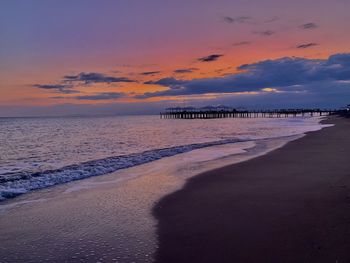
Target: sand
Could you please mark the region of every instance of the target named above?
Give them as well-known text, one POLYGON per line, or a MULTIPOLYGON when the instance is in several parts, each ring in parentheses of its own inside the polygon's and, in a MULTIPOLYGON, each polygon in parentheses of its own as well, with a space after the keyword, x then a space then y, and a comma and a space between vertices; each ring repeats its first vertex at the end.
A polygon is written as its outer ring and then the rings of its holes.
POLYGON ((303 138, 289 143, 285 146, 268 154, 248 161, 207 172, 189 179, 184 188, 161 199, 154 208, 153 213, 157 220, 159 247, 156 254, 157 262, 272 262, 350 262, 350 120, 334 117, 325 122, 337 124, 332 127, 308 134, 303 138))
MULTIPOLYGON (((157 222, 151 213, 153 205, 164 196, 170 193, 182 188, 187 178, 209 170, 256 157, 268 151, 285 145, 286 138, 262 141, 257 144, 250 142, 245 142, 205 148, 166 158, 106 175, 94 177, 36 191, 31 192, 10 200, 0 203, 0 263, 39 262, 120 262, 126 263, 137 262, 152 262, 157 246, 156 226, 157 222), (243 148, 250 149, 247 153, 243 148)), ((299 138, 294 136, 287 140, 299 138)))
POLYGON ((347 186, 349 139, 349 123, 339 119, 332 119, 338 126, 309 134, 304 138, 296 141, 299 136, 287 140, 296 140, 285 147, 286 139, 263 140, 245 152, 223 158, 219 157, 241 148, 236 144, 198 150, 160 160, 107 175, 73 182, 29 193, 1 203, 0 210, 0 262, 152 262, 154 254, 160 262, 299 262, 336 262, 347 262, 346 253, 350 219, 348 215, 347 186), (215 168, 251 159, 257 156, 263 156, 253 160, 219 169, 215 168), (282 147, 264 156, 265 151, 282 147), (200 173, 191 180, 184 186, 186 179, 200 173), (213 154, 220 159, 210 161, 213 154), (209 169, 213 172, 202 174, 209 169))

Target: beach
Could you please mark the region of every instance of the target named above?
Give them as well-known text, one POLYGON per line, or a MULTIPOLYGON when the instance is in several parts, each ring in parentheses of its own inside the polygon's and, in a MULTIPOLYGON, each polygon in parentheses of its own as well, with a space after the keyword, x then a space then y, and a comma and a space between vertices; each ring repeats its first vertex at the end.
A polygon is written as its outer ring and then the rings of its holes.
POLYGON ((350 37, 348 33, 350 0, 322 1, 229 0, 217 1, 141 1, 43 1, 0 0, 0 263, 188 263, 350 263, 350 37))
POLYGON ((350 185, 350 120, 331 116, 325 123, 333 123, 337 125, 319 131, 310 133, 301 139, 290 142, 285 146, 266 155, 244 162, 210 171, 189 179, 184 188, 162 199, 154 208, 153 213, 158 222, 159 249, 156 254, 156 262, 339 262, 350 262, 350 195, 349 191, 350 185))
MULTIPOLYGON (((252 142, 246 142, 223 145, 195 150, 102 176, 89 178, 31 192, 0 203, 0 262, 134 262, 153 262, 158 245, 157 234, 157 222, 152 213, 153 206, 163 197, 182 188, 188 178, 209 170, 250 159, 283 146, 290 138, 278 138, 260 141, 256 145, 252 142)), ((292 136, 295 140, 301 136, 292 136)))
MULTIPOLYGON (((238 142, 206 147, 171 156, 104 175, 87 178, 33 191, 0 203, 0 262, 210 262, 321 262, 316 256, 329 260, 323 253, 330 257, 339 254, 327 253, 331 249, 345 251, 346 247, 346 202, 347 185, 345 179, 348 168, 346 154, 349 148, 347 129, 349 124, 347 120, 331 117, 324 124, 336 123, 335 127, 327 128, 318 124, 318 120, 313 120, 305 127, 313 133, 284 136, 238 142), (333 236, 333 232, 340 235, 333 236)), ((297 125, 300 120, 292 119, 282 123, 297 125)), ((284 130, 290 132, 290 127, 284 130)))

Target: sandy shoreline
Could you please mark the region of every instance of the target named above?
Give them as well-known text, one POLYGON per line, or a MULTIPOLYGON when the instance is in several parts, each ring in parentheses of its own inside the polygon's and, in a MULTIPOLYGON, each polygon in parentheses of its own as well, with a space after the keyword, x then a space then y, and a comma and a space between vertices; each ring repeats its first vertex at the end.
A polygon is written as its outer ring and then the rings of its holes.
POLYGON ((350 195, 348 190, 350 186, 350 120, 333 117, 329 122, 337 125, 308 135, 268 154, 245 162, 207 172, 190 179, 184 188, 162 199, 154 208, 154 215, 158 221, 159 248, 156 255, 157 262, 340 262, 350 262, 350 195))
MULTIPOLYGON (((296 140, 303 135, 297 135, 281 138, 276 138, 253 142, 244 142, 200 149, 190 152, 170 157, 100 177, 94 177, 32 192, 1 204, 0 208, 0 262, 132 262, 152 262, 158 247, 157 230, 157 218, 162 225, 164 219, 152 216, 152 209, 156 203, 164 197, 182 188, 188 178, 221 167, 252 159, 284 146, 288 141, 296 140)), ((164 239, 160 235, 161 248, 158 252, 163 252, 164 239)), ((173 248, 182 249, 177 242, 173 248)))
POLYGON ((220 167, 250 159, 282 146, 288 141, 298 139, 300 135, 284 138, 279 138, 264 140, 257 143, 251 142, 243 142, 200 149, 120 171, 103 176, 90 178, 32 192, 4 202, 0 204, 0 262, 124 262, 151 262, 158 245, 156 233, 156 221, 151 212, 155 203, 168 194, 182 188, 187 178, 220 167))

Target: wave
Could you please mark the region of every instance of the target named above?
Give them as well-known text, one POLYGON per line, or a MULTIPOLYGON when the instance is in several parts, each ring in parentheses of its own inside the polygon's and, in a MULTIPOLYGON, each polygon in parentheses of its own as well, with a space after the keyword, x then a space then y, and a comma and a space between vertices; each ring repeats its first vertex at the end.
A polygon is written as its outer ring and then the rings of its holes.
POLYGON ((223 140, 204 143, 199 143, 160 149, 151 150, 140 153, 118 156, 114 156, 96 160, 89 161, 78 164, 69 165, 58 169, 42 171, 33 173, 27 172, 21 172, 14 174, 1 175, 0 180, 0 201, 6 200, 31 191, 69 182, 95 176, 103 175, 114 172, 121 169, 124 169, 158 160, 164 158, 202 148, 240 142, 251 141, 247 139, 227 139, 223 140))

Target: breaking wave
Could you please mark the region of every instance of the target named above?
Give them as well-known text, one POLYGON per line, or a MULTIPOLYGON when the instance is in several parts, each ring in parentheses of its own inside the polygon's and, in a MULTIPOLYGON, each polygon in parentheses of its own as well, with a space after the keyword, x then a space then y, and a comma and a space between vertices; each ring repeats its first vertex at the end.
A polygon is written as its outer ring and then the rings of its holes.
POLYGON ((0 201, 15 197, 30 191, 44 188, 90 177, 103 175, 114 172, 118 170, 128 168, 183 153, 202 148, 246 141, 250 140, 229 139, 218 141, 185 145, 161 149, 149 150, 141 153, 137 153, 128 155, 114 156, 101 159, 84 162, 79 164, 75 164, 56 169, 37 172, 32 173, 28 172, 23 172, 4 174, 0 176, 0 201))

